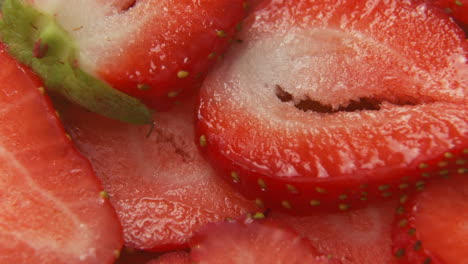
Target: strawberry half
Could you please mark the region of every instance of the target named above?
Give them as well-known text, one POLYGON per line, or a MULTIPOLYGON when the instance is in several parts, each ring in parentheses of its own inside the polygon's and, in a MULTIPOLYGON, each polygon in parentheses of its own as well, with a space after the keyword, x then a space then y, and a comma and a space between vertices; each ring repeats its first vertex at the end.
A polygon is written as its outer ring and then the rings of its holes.
POLYGON ((230 52, 222 65, 208 77, 201 91, 198 110, 197 137, 201 151, 229 182, 248 197, 267 207, 281 208, 290 212, 308 214, 316 210, 344 210, 365 205, 370 201, 394 196, 406 189, 416 189, 428 179, 444 175, 459 168, 455 161, 468 146, 468 68, 466 57, 467 44, 460 29, 444 14, 418 1, 358 1, 306 0, 290 1, 269 1, 249 18, 240 37, 244 41, 230 52))
POLYGON ((77 152, 66 135, 58 120, 49 100, 44 93, 43 85, 31 71, 18 63, 8 55, 3 44, 0 44, 0 122, 0 221, 0 263, 113 263, 122 245, 121 229, 115 213, 107 200, 103 197, 102 187, 93 173, 90 163, 77 152))
POLYGON ((11 47, 11 51, 23 61, 31 65, 46 81, 49 86, 89 109, 108 116, 136 123, 148 123, 148 113, 140 108, 140 120, 128 113, 141 106, 124 100, 115 90, 110 97, 111 89, 102 87, 108 85, 134 97, 140 98, 144 103, 159 110, 165 109, 200 87, 202 81, 208 70, 225 50, 236 30, 236 26, 244 16, 244 0, 195 0, 137 1, 122 0, 104 1, 88 0, 75 2, 50 0, 6 0, 3 7, 4 21, 1 33, 11 47), (104 106, 100 106, 103 94, 115 100, 104 106), (83 98, 82 93, 92 93, 91 98, 83 98), (111 107, 115 112, 110 111, 105 107, 111 107), (86 85, 92 86, 90 90, 86 85))
MULTIPOLYGON (((458 175, 447 180, 428 185, 423 192, 410 197, 404 196, 400 199, 402 203, 394 223, 393 232, 393 251, 395 256, 400 259, 399 263, 423 263, 440 264, 444 263, 457 264, 464 264, 468 263, 468 256, 466 250, 468 247, 468 231, 466 224, 468 221, 468 213, 466 209, 468 206, 468 178, 465 176, 458 175)), ((463 162, 466 166, 468 159, 459 159, 459 162, 463 162)), ((466 168, 464 174, 468 171, 466 168)))
POLYGON ((188 240, 194 231, 207 223, 220 221, 227 217, 237 217, 255 209, 255 205, 242 197, 216 176, 211 168, 200 155, 193 140, 194 134, 193 128, 194 104, 192 100, 166 113, 159 113, 154 116, 156 125, 151 134, 149 127, 137 126, 114 121, 67 105, 62 106, 60 112, 66 127, 80 151, 89 158, 98 176, 102 181, 119 216, 124 229, 125 244, 130 247, 156 251, 164 251, 185 248, 188 240))
POLYGON ((340 263, 322 256, 312 247, 309 241, 290 228, 276 222, 270 221, 260 221, 249 219, 242 221, 227 222, 209 225, 205 227, 195 235, 191 242, 191 258, 195 263, 218 264, 258 264, 256 263, 280 264, 285 263, 292 264, 309 263, 307 264, 331 263, 340 263))

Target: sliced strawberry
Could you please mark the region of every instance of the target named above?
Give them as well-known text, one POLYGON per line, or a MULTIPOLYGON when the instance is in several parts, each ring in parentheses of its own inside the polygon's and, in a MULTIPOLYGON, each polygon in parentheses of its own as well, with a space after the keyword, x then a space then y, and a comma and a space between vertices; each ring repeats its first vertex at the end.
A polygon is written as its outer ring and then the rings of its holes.
POLYGON ((339 260, 344 264, 392 264, 396 262, 391 252, 391 228, 397 201, 390 201, 376 205, 373 205, 367 208, 337 213, 322 213, 317 212, 310 216, 302 217, 292 216, 275 211, 272 212, 270 216, 273 220, 281 221, 287 224, 302 234, 302 236, 307 237, 320 252, 339 260))
MULTIPOLYGON (((56 77, 71 69, 79 68, 96 79, 105 81, 109 85, 134 97, 139 98, 148 105, 159 110, 165 109, 200 87, 203 79, 209 69, 224 52, 231 40, 238 24, 245 15, 246 0, 164 0, 138 1, 120 0, 104 1, 88 0, 71 3, 66 0, 6 0, 3 10, 5 17, 1 31, 12 48, 12 52, 26 63, 30 64, 57 90, 91 110, 92 103, 100 104, 100 96, 111 92, 103 89, 89 102, 77 95, 83 90, 94 93, 85 86, 91 82, 96 90, 102 86, 89 81, 83 82, 84 77, 78 77, 71 83, 60 81, 74 78, 69 75, 63 78, 56 77), (70 87, 77 87, 79 91, 70 92, 70 87), (59 69, 52 74, 47 69, 59 69)), ((105 107, 101 107, 95 111, 106 111, 105 107)), ((121 103, 120 108, 127 106, 121 103)))
MULTIPOLYGON (((468 231, 467 227, 468 217, 468 177, 456 175, 458 176, 440 182, 428 185, 423 192, 417 194, 409 198, 405 195, 401 200, 402 205, 399 209, 394 223, 393 232, 393 250, 395 255, 401 259, 400 263, 429 263, 436 264, 441 263, 460 264, 464 264, 468 263, 468 256, 466 250, 468 247, 468 231)), ((467 165, 467 158, 458 160, 467 165)), ((464 172, 465 176, 468 170, 466 168, 464 172)))
POLYGON ((255 205, 232 190, 227 184, 215 177, 213 171, 200 155, 194 142, 193 121, 193 103, 189 102, 171 112, 155 114, 155 129, 149 134, 150 128, 119 123, 76 108, 62 106, 61 115, 78 148, 89 158, 97 174, 101 179, 119 216, 123 226, 126 245, 134 248, 160 251, 184 248, 192 232, 206 223, 221 220, 227 217, 236 217, 253 210, 255 205))
POLYGON ((183 251, 176 251, 174 252, 167 253, 165 254, 160 256, 160 257, 149 262, 146 264, 191 264, 193 263, 190 258, 190 256, 187 252, 183 251))
POLYGON ((441 8, 447 13, 455 18, 455 19, 464 24, 468 24, 468 0, 429 0, 430 3, 440 8, 441 8))
POLYGON ((38 78, 8 55, 3 44, 0 44, 0 122, 0 221, 0 263, 113 263, 122 244, 121 228, 109 202, 102 195, 102 187, 93 173, 89 162, 76 151, 61 126, 38 78))
POLYGON ((458 169, 455 159, 468 145, 468 66, 466 59, 467 44, 460 29, 442 13, 422 3, 418 4, 407 1, 364 1, 301 0, 297 1, 272 1, 249 18, 240 37, 244 40, 230 52, 221 66, 208 77, 201 91, 198 114, 197 135, 201 150, 225 178, 248 197, 267 207, 282 208, 291 212, 309 214, 316 210, 343 210, 364 205, 369 201, 393 196, 421 181, 458 169))
POLYGON ((274 264, 289 263, 293 264, 306 263, 312 264, 319 263, 339 263, 334 260, 331 260, 326 257, 320 256, 307 239, 303 238, 296 232, 288 227, 272 221, 258 221, 250 219, 242 221, 235 221, 209 225, 205 227, 195 235, 191 242, 191 257, 194 262, 199 263, 213 264, 217 263, 221 264, 253 264, 262 263, 274 264))

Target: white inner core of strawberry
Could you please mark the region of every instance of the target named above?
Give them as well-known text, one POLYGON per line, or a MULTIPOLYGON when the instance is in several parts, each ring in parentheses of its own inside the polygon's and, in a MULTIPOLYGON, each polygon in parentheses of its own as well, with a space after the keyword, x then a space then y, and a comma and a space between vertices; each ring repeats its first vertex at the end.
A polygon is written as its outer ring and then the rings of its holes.
POLYGON ((140 1, 135 7, 131 2, 123 0, 113 1, 97 0, 78 0, 73 2, 58 0, 28 0, 41 12, 55 16, 57 21, 74 39, 79 50, 78 61, 81 67, 91 74, 95 72, 99 60, 110 57, 116 58, 124 54, 127 45, 134 43, 135 37, 149 18, 156 16, 159 11, 155 6, 154 1, 140 1))
POLYGON ((425 70, 415 67, 413 62, 409 61, 398 53, 360 33, 346 33, 336 30, 329 29, 309 31, 293 29, 278 37, 261 38, 248 46, 232 67, 236 68, 234 72, 241 73, 237 77, 240 83, 250 85, 241 85, 244 95, 257 100, 265 99, 264 104, 281 101, 294 104, 298 108, 304 111, 328 112, 366 110, 379 110, 383 104, 392 105, 414 105, 420 103, 430 103, 435 101, 434 94, 431 90, 432 83, 427 81, 443 76, 429 76, 425 70))

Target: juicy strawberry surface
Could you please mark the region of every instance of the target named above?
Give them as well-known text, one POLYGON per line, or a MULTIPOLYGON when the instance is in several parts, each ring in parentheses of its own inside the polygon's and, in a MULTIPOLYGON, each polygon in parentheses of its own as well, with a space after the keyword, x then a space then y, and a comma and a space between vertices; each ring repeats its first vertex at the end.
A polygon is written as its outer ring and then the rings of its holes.
POLYGON ((1 43, 0 48, 0 125, 0 220, 0 263, 113 263, 122 245, 121 229, 117 218, 108 201, 101 195, 102 187, 94 174, 88 161, 77 152, 66 135, 47 96, 43 94, 44 90, 43 85, 28 69, 18 63, 6 53, 5 46, 1 43))
POLYGON ((467 44, 460 28, 444 14, 421 1, 339 1, 285 1, 264 2, 261 9, 249 17, 240 36, 242 40, 226 57, 223 64, 208 77, 200 93, 197 128, 197 138, 202 152, 228 181, 250 198, 267 207, 280 208, 296 213, 309 214, 316 210, 344 210, 365 205, 370 201, 395 196, 407 189, 417 189, 416 183, 458 169, 455 159, 468 144, 468 110, 467 106, 468 68, 466 61, 467 44))
MULTIPOLYGON (((402 204, 395 219, 393 230, 393 250, 395 255, 400 259, 399 263, 428 263, 439 264, 446 263, 457 264, 468 263, 468 255, 466 251, 468 244, 466 223, 468 219, 468 214, 466 210, 468 203, 468 178, 466 178, 467 169, 464 169, 464 176, 458 175, 446 180, 428 185, 425 189, 425 191, 410 197, 405 196, 401 200, 402 204)), ((467 158, 458 160, 466 164, 467 158)))
POLYGON ((302 237, 296 232, 288 227, 272 221, 258 221, 251 219, 247 219, 242 221, 227 222, 209 225, 204 228, 195 235, 191 242, 191 257, 194 262, 198 263, 217 264, 244 264, 267 263, 273 264, 288 263, 292 264, 307 263, 313 264, 317 263, 340 263, 322 256, 311 246, 310 241, 302 237))
POLYGON ((154 115, 155 123, 154 130, 149 134, 151 128, 125 124, 104 118, 77 108, 62 106, 60 112, 66 127, 80 151, 89 158, 98 176, 102 181, 119 216, 124 229, 125 244, 130 247, 158 251, 172 250, 186 247, 186 243, 194 231, 206 223, 222 220, 226 217, 237 217, 255 209, 254 204, 246 200, 214 175, 213 171, 200 155, 194 142, 193 121, 194 110, 193 103, 187 102, 173 111, 154 115))
POLYGON ((466 24, 464 25, 468 24, 468 0, 429 0, 430 3, 442 9, 447 13, 452 16, 461 23, 466 24))
POLYGON ((340 261, 344 264, 374 264, 376 263, 389 264, 397 263, 391 252, 391 231, 394 214, 398 202, 393 200, 380 204, 375 204, 364 209, 360 209, 337 213, 331 213, 317 212, 310 216, 293 216, 276 211, 273 211, 270 216, 273 220, 280 221, 290 226, 299 232, 303 236, 309 239, 314 247, 320 252, 324 254, 340 261))
POLYGON ((208 70, 225 50, 236 29, 236 26, 245 15, 244 0, 211 0, 205 1, 187 0, 151 1, 133 1, 123 0, 103 1, 87 0, 71 4, 67 1, 37 0, 28 0, 33 6, 43 12, 54 15, 57 21, 75 40, 80 54, 77 64, 89 73, 106 81, 115 88, 140 99, 149 105, 159 110, 164 109, 199 87, 208 70))

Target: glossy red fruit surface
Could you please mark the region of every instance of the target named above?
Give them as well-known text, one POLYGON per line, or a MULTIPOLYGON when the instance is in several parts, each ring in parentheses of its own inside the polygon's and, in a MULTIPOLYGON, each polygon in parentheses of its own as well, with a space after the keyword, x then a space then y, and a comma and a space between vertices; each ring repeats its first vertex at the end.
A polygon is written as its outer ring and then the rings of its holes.
POLYGON ((309 214, 317 210, 342 211, 366 205, 370 201, 396 196, 404 191, 417 189, 420 183, 461 168, 454 162, 468 144, 468 66, 466 62, 467 43, 460 28, 443 13, 421 1, 289 1, 270 1, 247 19, 240 37, 243 41, 226 56, 224 63, 208 77, 201 91, 197 119, 197 140, 203 153, 225 178, 249 198, 266 207, 281 208, 292 213, 309 214))
MULTIPOLYGON (((466 224, 468 221, 468 214, 466 210, 468 203, 468 178, 466 178, 468 170, 465 168, 463 175, 453 175, 448 179, 433 183, 427 186, 424 191, 413 196, 405 197, 401 200, 402 204, 397 213, 393 228, 393 250, 395 255, 400 259, 400 263, 424 263, 443 264, 447 263, 456 264, 464 264, 468 263, 468 255, 466 251, 468 244, 468 231, 466 224)), ((466 165, 467 163, 467 158, 458 160, 466 165)))
POLYGON ((115 213, 107 200, 103 197, 101 184, 95 176, 88 161, 78 153, 66 135, 47 96, 39 79, 27 68, 19 64, 6 53, 4 44, 0 45, 0 125, 0 263, 89 263, 113 263, 122 245, 121 229, 115 213))
POLYGON ((465 27, 468 23, 468 1, 466 0, 429 0, 430 3, 442 9, 448 14, 453 17, 460 23, 465 25, 465 27))
POLYGON ((317 212, 310 216, 293 216, 276 211, 273 211, 270 216, 273 220, 280 221, 290 226, 299 232, 303 236, 309 239, 314 247, 322 253, 340 261, 344 264, 373 264, 378 263, 393 264, 397 263, 391 251, 391 236, 392 224, 397 206, 397 201, 392 200, 384 203, 374 204, 364 209, 357 209, 346 212, 334 213, 317 212))
POLYGON ((206 223, 222 220, 227 217, 237 217, 255 209, 255 205, 242 197, 221 180, 216 177, 212 169, 200 155, 193 140, 193 103, 187 102, 170 112, 154 114, 155 126, 151 132, 149 126, 138 126, 125 124, 104 118, 77 108, 62 106, 60 111, 66 127, 79 150, 89 158, 98 176, 102 181, 119 216, 123 226, 126 247, 158 251, 164 251, 185 248, 189 239, 194 231, 206 223))
POLYGON ((240 221, 228 222, 209 225, 205 227, 195 235, 191 242, 191 257, 193 261, 197 263, 216 264, 242 264, 269 263, 274 264, 289 263, 293 264, 308 263, 312 264, 327 263, 334 263, 339 264, 336 261, 320 255, 311 245, 307 239, 302 237, 292 229, 284 225, 270 220, 264 221, 259 221, 251 219, 240 221))
POLYGON ((157 109, 165 109, 200 87, 203 80, 210 68, 225 51, 236 30, 237 25, 245 15, 244 0, 226 1, 212 0, 208 1, 180 0, 172 1, 151 1, 147 3, 143 1, 138 1, 129 9, 122 11, 126 19, 140 20, 141 17, 149 17, 145 23, 141 25, 132 38, 139 41, 128 41, 118 53, 103 58, 98 61, 96 72, 105 80, 118 89, 138 98, 149 105, 157 109))

